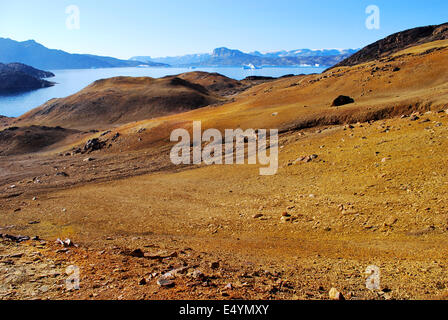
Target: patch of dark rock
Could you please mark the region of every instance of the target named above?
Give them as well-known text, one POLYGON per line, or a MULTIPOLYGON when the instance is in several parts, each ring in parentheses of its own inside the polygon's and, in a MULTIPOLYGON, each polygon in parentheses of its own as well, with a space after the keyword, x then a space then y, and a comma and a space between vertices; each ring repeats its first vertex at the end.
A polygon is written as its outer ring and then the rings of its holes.
POLYGON ((102 141, 101 141, 97 138, 93 138, 95 139, 88 140, 84 147, 83 148, 82 153, 90 153, 95 151, 100 150, 106 145, 106 142, 102 141))
POLYGON ((333 107, 341 106, 353 103, 356 101, 354 99, 348 96, 341 95, 335 99, 332 104, 333 107))
POLYGON ((273 80, 277 79, 275 77, 263 76, 249 76, 242 80, 245 81, 243 80, 252 81, 264 81, 273 80))
POLYGON ((57 175, 55 176, 69 177, 69 176, 67 173, 63 172, 59 172, 55 174, 57 175))
POLYGON ((120 136, 119 132, 118 134, 117 132, 112 138, 111 140, 114 141, 116 141, 120 136))
POLYGON ((16 236, 8 234, 0 234, 0 238, 5 239, 10 241, 19 243, 21 242, 30 240, 30 237, 26 236, 20 236, 22 235, 16 236))

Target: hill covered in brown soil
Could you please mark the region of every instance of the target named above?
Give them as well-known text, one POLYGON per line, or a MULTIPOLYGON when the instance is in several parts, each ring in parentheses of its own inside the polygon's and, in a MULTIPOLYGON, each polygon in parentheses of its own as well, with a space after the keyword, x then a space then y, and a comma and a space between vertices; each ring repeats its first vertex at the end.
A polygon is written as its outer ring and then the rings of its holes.
POLYGON ((187 81, 198 84, 204 87, 208 90, 212 92, 216 93, 220 95, 228 95, 240 92, 242 90, 246 87, 242 82, 229 78, 218 73, 210 73, 197 71, 193 72, 185 73, 178 75, 178 77, 187 81))
POLYGON ((362 122, 400 116, 404 114, 408 115, 415 111, 440 110, 446 108, 448 97, 448 39, 409 48, 391 55, 385 60, 378 60, 350 67, 339 67, 321 74, 290 77, 266 82, 252 87, 234 97, 233 101, 218 107, 207 107, 177 115, 171 115, 127 125, 119 129, 124 135, 123 140, 129 134, 129 147, 138 149, 146 147, 153 141, 168 140, 171 130, 181 125, 191 129, 192 121, 202 121, 203 129, 214 128, 218 129, 235 128, 278 128, 282 132, 322 126, 362 122), (334 100, 342 95, 348 97, 355 102, 337 107, 332 106, 334 100), (142 135, 137 133, 141 127, 149 129, 142 135), (137 140, 137 136, 141 136, 142 141, 137 140))
POLYGON ((448 39, 448 23, 445 24, 420 27, 407 30, 393 34, 370 45, 369 45, 331 68, 334 68, 344 66, 352 66, 374 60, 392 54, 410 47, 419 45, 435 41, 448 39))
POLYGON ((9 125, 9 123, 13 121, 14 118, 7 117, 5 116, 1 116, 0 114, 0 129, 9 125))
POLYGON ((19 124, 25 123, 52 126, 61 126, 71 128, 95 128, 105 127, 182 112, 221 102, 222 98, 210 92, 201 85, 183 79, 175 76, 171 76, 160 79, 119 77, 97 81, 81 91, 67 98, 51 100, 42 106, 27 113, 18 119, 19 124))
POLYGON ((53 128, 41 126, 31 126, 29 127, 11 127, 0 132, 0 156, 4 156, 24 154, 40 151, 46 147, 47 147, 63 140, 71 135, 79 132, 75 130, 69 130, 58 127, 53 128))

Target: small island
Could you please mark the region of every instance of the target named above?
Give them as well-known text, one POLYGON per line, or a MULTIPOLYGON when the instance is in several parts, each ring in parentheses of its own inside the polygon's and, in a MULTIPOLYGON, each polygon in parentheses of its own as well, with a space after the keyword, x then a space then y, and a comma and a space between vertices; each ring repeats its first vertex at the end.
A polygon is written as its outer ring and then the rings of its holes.
POLYGON ((14 63, 6 64, 0 63, 0 94, 8 94, 20 92, 24 92, 53 86, 55 83, 43 79, 56 76, 51 72, 39 70, 27 65, 19 63, 14 63))

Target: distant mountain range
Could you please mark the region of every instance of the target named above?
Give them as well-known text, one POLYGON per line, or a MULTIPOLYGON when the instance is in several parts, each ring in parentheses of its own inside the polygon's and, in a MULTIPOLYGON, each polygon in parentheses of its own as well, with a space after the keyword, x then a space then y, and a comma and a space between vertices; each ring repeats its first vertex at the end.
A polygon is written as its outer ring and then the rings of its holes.
POLYGON ((257 51, 249 53, 245 53, 239 50, 234 50, 223 47, 215 49, 211 54, 194 54, 172 57, 152 58, 148 56, 140 56, 132 57, 129 61, 142 61, 148 63, 161 63, 168 64, 174 67, 205 67, 236 66, 240 67, 249 65, 258 66, 289 66, 306 65, 313 66, 317 65, 322 66, 331 66, 336 64, 349 57, 358 51, 354 49, 341 50, 335 49, 324 49, 320 50, 304 49, 263 53, 257 51))
POLYGON ((32 67, 19 63, 4 64, 0 63, 0 94, 6 94, 33 90, 52 86, 54 83, 41 79, 43 78, 55 77, 53 73, 36 69, 32 67))
POLYGON ((33 40, 21 42, 15 41, 10 39, 0 38, 0 62, 7 63, 19 62, 24 64, 31 65, 36 68, 49 70, 66 69, 110 68, 119 67, 135 67, 141 65, 159 67, 166 67, 166 64, 154 62, 143 62, 126 60, 122 60, 110 57, 97 56, 86 54, 71 54, 61 50, 49 49, 33 40))
POLYGON ((252 65, 256 67, 269 66, 297 66, 301 65, 316 66, 332 66, 351 56, 359 50, 352 49, 343 50, 335 49, 323 49, 319 50, 303 49, 288 51, 280 51, 263 53, 256 51, 248 53, 223 47, 215 49, 212 53, 194 54, 172 57, 152 58, 148 56, 137 56, 127 60, 123 60, 109 57, 86 54, 73 54, 60 50, 50 49, 32 40, 21 42, 5 38, 0 38, 0 63, 22 63, 36 68, 49 70, 129 67, 143 66, 148 67, 210 67, 245 66, 252 65))

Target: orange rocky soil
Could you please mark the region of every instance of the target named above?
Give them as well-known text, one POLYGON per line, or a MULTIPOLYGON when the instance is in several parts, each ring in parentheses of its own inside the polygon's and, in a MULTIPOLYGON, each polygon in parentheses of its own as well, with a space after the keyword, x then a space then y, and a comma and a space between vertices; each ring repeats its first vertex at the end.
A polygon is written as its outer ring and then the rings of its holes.
POLYGON ((424 44, 366 64, 330 70, 323 74, 286 78, 257 85, 235 96, 233 101, 184 113, 131 123, 102 132, 90 133, 36 154, 0 158, 0 213, 0 233, 5 234, 0 242, 1 298, 106 299, 328 299, 330 288, 336 288, 348 299, 444 299, 448 298, 447 243, 448 226, 446 157, 448 129, 447 42, 424 44), (273 176, 260 176, 256 165, 174 166, 169 160, 169 133, 176 127, 190 128, 193 120, 202 120, 203 128, 280 128, 279 172, 273 176), (80 290, 65 290, 65 268, 71 265, 80 267, 80 290), (380 268, 380 290, 366 289, 366 268, 373 265, 380 268), (93 137, 105 142, 106 147, 96 151, 77 152, 93 137), (355 103, 335 108, 330 105, 341 94, 353 97, 355 103), (40 236, 38 240, 12 241, 6 235, 40 236), (53 243, 57 239, 71 239, 78 247, 53 243), (15 275, 14 269, 25 271, 15 275))

